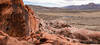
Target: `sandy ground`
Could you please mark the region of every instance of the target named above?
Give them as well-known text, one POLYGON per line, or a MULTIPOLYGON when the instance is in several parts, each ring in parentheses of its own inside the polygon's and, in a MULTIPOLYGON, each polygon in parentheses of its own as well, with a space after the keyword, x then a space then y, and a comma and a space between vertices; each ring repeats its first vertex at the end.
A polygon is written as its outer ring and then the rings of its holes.
POLYGON ((67 22, 65 23, 67 23, 78 28, 83 28, 93 30, 100 31, 100 12, 76 12, 78 13, 70 12, 65 12, 67 13, 63 12, 65 13, 61 12, 57 13, 59 12, 55 13, 57 12, 38 12, 36 13, 40 16, 39 17, 49 21, 49 20, 53 20, 57 19, 58 20, 63 20, 67 22))

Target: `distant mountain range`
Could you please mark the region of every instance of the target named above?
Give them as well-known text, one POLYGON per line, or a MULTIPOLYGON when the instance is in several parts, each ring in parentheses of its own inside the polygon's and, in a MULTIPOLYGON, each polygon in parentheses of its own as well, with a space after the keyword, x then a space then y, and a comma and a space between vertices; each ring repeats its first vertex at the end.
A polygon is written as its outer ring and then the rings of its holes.
POLYGON ((28 5, 29 7, 37 12, 60 12, 58 11, 62 12, 60 11, 65 11, 67 10, 63 8, 53 7, 46 7, 33 5, 28 5))
POLYGON ((28 5, 28 6, 37 12, 62 12, 75 11, 100 11, 100 4, 90 3, 89 4, 83 5, 74 5, 62 7, 61 8, 55 7, 46 7, 34 5, 28 5))
POLYGON ((89 4, 83 5, 78 5, 66 6, 62 8, 66 8, 68 10, 100 10, 100 4, 90 3, 89 4))

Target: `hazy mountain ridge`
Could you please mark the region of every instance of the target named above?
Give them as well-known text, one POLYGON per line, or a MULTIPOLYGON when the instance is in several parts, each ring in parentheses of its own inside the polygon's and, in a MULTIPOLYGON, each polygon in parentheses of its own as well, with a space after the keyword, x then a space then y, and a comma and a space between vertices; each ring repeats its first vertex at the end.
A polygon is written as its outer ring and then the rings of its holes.
POLYGON ((66 11, 66 9, 57 7, 46 7, 33 5, 28 5, 29 7, 38 12, 39 11, 40 12, 44 12, 42 11, 47 12, 52 12, 61 11, 59 12, 63 11, 66 11))
POLYGON ((76 12, 76 9, 77 11, 86 11, 86 12, 88 11, 91 12, 91 11, 100 11, 100 4, 90 3, 85 5, 71 5, 71 6, 65 6, 65 7, 43 7, 43 6, 36 6, 36 5, 27 5, 34 10, 38 12, 39 11, 39 12, 43 12, 44 11, 44 12, 49 12, 50 11, 50 12, 70 12, 70 11, 73 12, 73 11, 76 12), (75 10, 75 11, 74 11, 75 10))
POLYGON ((100 10, 100 4, 90 3, 89 4, 83 5, 78 5, 66 6, 62 8, 65 8, 69 10, 100 10))

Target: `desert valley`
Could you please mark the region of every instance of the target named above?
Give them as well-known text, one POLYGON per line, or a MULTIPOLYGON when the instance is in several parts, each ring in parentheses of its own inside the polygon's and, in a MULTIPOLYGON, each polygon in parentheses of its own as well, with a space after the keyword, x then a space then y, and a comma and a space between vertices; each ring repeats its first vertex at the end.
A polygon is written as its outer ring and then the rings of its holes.
POLYGON ((99 4, 91 3, 84 5, 76 5, 61 7, 47 7, 32 5, 25 5, 23 1, 24 0, 0 0, 0 45, 100 45, 100 6, 99 4))

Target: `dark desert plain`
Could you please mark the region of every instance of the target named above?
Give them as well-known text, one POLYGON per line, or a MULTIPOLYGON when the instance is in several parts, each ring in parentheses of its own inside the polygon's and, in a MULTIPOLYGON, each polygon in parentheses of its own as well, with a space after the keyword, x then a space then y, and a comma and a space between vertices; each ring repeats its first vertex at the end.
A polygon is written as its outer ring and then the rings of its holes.
POLYGON ((75 27, 80 28, 92 30, 96 31, 100 31, 100 9, 95 9, 97 10, 93 9, 95 10, 88 9, 90 10, 71 10, 64 8, 51 7, 47 7, 37 6, 29 5, 34 11, 35 9, 35 13, 41 18, 48 21, 52 20, 56 20, 54 19, 58 20, 62 20, 68 24, 69 24, 75 27))

